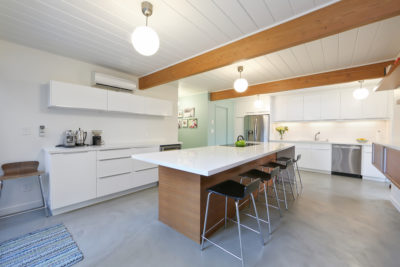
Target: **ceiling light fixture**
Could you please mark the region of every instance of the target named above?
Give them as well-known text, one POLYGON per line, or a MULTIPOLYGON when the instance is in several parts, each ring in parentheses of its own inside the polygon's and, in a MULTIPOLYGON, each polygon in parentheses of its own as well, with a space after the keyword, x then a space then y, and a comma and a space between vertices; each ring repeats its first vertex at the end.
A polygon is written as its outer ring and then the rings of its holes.
POLYGON ((149 56, 153 55, 158 51, 160 44, 159 36, 152 28, 148 26, 148 17, 152 15, 153 9, 153 5, 149 2, 145 1, 141 3, 142 12, 146 17, 146 25, 137 27, 134 31, 131 36, 131 41, 136 51, 145 56, 149 56))
POLYGON ((234 84, 234 88, 236 92, 241 93, 247 90, 248 86, 248 83, 246 79, 242 78, 241 79, 241 74, 243 70, 243 66, 238 66, 238 71, 240 75, 240 77, 239 78, 235 80, 234 84))
POLYGON ((264 107, 263 106, 263 102, 260 98, 260 95, 257 95, 257 99, 254 103, 254 106, 259 109, 260 108, 264 107))
POLYGON ((369 93, 368 89, 367 89, 362 86, 364 81, 360 80, 362 81, 359 81, 360 84, 360 88, 355 89, 353 92, 353 97, 358 100, 360 100, 364 99, 368 97, 369 93))

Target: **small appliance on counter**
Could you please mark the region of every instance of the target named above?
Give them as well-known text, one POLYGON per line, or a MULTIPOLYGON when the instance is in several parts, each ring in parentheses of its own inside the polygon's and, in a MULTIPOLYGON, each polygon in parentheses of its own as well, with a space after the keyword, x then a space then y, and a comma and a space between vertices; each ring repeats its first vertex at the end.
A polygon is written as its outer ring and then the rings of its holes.
POLYGON ((76 143, 76 134, 71 130, 67 130, 66 132, 65 130, 64 142, 63 146, 66 147, 75 147, 76 143))
POLYGON ((103 130, 92 130, 92 136, 93 134, 92 138, 93 144, 94 145, 98 146, 104 144, 104 142, 103 142, 101 137, 102 131, 103 130))
POLYGON ((87 132, 83 131, 80 127, 76 132, 76 145, 79 146, 83 146, 85 145, 85 141, 87 136, 87 132))

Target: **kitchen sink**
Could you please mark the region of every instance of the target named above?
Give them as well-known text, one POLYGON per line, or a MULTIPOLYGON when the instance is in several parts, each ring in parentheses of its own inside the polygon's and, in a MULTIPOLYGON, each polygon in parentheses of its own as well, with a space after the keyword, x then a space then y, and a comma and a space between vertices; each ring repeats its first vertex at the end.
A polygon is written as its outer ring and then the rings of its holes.
MULTIPOLYGON (((259 144, 253 143, 246 143, 245 145, 246 147, 251 146, 257 145, 259 144)), ((236 145, 234 144, 224 144, 226 145, 222 145, 220 146, 225 146, 236 147, 236 145)))

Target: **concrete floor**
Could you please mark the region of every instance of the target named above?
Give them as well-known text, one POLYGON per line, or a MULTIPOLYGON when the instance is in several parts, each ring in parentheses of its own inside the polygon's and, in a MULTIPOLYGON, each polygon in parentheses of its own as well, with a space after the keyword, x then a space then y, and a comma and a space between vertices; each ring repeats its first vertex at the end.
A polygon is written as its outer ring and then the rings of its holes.
MULTIPOLYGON (((285 211, 281 219, 277 211, 272 209, 273 233, 267 244, 263 248, 256 234, 242 228, 244 252, 246 266, 399 266, 400 258, 400 214, 388 200, 389 190, 386 184, 350 178, 303 172, 304 191, 300 198, 290 204, 289 211, 285 211)), ((202 252, 197 244, 157 220, 158 196, 156 187, 110 201, 46 219, 40 211, 22 215, 0 221, 0 242, 35 230, 62 222, 67 226, 86 258, 75 266, 230 266, 240 266, 240 262, 214 246, 209 246, 202 252)), ((239 253, 236 224, 230 223, 228 229, 219 231, 212 240, 222 240, 225 246, 239 253)), ((242 216, 244 224, 256 226, 251 218, 246 219, 242 216)), ((257 207, 262 216, 266 214, 261 204, 257 207)), ((261 225, 267 238, 266 225, 261 225)))

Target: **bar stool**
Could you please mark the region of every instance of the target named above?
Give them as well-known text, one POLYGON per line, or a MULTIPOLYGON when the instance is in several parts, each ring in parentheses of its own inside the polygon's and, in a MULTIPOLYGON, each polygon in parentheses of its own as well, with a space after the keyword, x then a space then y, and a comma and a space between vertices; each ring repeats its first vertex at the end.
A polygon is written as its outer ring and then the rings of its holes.
POLYGON ((208 194, 206 208, 204 225, 203 230, 201 246, 201 250, 203 250, 205 240, 216 246, 234 257, 238 259, 242 262, 242 266, 244 266, 243 250, 242 246, 241 231, 241 226, 242 226, 258 234, 259 234, 262 245, 264 246, 264 239, 262 234, 256 206, 255 204, 254 197, 252 193, 258 189, 260 181, 258 178, 246 186, 237 182, 232 180, 228 180, 215 185, 207 189, 208 194), (228 198, 234 199, 237 221, 231 220, 237 224, 238 228, 239 241, 240 249, 240 257, 205 237, 206 231, 207 222, 210 198, 212 194, 216 194, 225 197, 225 226, 226 228, 227 214, 227 206, 228 198), (258 231, 240 223, 239 206, 239 201, 243 199, 249 195, 253 203, 253 207, 256 215, 256 219, 258 224, 258 231))
MULTIPOLYGON (((283 171, 285 171, 287 175, 290 188, 293 198, 294 199, 296 199, 295 196, 292 186, 291 180, 291 176, 289 170, 288 172, 288 167, 292 165, 293 164, 291 159, 290 159, 285 163, 287 164, 283 164, 276 162, 270 162, 266 164, 262 165, 263 171, 265 171, 265 168, 270 168, 275 169, 273 168, 279 167, 280 168, 279 177, 281 178, 280 180, 282 183, 282 187, 284 195, 284 197, 285 209, 288 210, 287 198, 286 191, 285 180, 283 177, 283 171)), ((279 183, 279 178, 278 181, 279 183)))
MULTIPOLYGON (((300 190, 302 193, 303 187, 301 176, 299 171, 298 162, 301 158, 301 154, 298 154, 296 158, 297 159, 293 159, 293 163, 295 166, 297 171, 297 175, 299 179, 300 185, 301 190, 300 190)), ((286 162, 291 158, 285 157, 279 157, 278 159, 277 157, 277 162, 286 162)), ((294 172, 295 174, 295 169, 294 172)))
MULTIPOLYGON (((280 168, 278 167, 277 167, 274 169, 269 173, 255 169, 253 169, 244 173, 240 174, 241 180, 244 178, 256 179, 260 179, 262 183, 264 188, 264 192, 265 202, 267 213, 267 220, 259 219, 261 221, 267 224, 268 226, 269 234, 271 234, 271 225, 270 220, 269 207, 272 207, 278 209, 281 217, 282 215, 280 207, 280 200, 279 200, 276 188, 276 184, 275 183, 276 177, 278 177, 280 168), (266 182, 270 181, 272 178, 273 185, 273 189, 275 193, 275 197, 277 204, 277 206, 270 205, 268 202, 268 196, 267 191, 266 182)), ((254 218, 254 216, 250 214, 246 214, 246 215, 254 218)), ((260 193, 260 190, 258 190, 258 193, 260 193)))
POLYGON ((0 219, 20 214, 32 211, 41 209, 45 209, 46 216, 48 216, 47 204, 45 200, 44 194, 42 177, 43 171, 38 171, 39 162, 35 161, 29 161, 25 162, 19 162, 4 164, 2 166, 3 171, 4 175, 0 177, 0 198, 1 196, 1 192, 4 186, 4 180, 14 179, 21 178, 26 178, 34 176, 37 176, 38 178, 42 199, 43 205, 40 207, 22 211, 0 217, 0 219))

